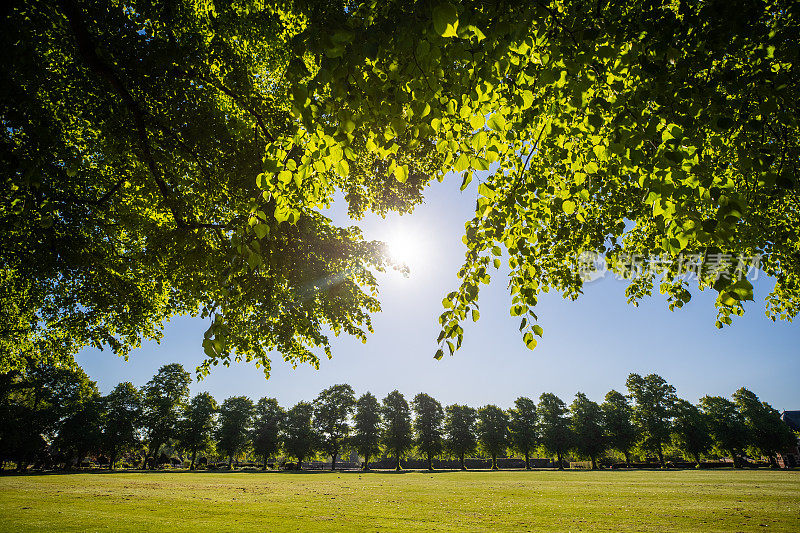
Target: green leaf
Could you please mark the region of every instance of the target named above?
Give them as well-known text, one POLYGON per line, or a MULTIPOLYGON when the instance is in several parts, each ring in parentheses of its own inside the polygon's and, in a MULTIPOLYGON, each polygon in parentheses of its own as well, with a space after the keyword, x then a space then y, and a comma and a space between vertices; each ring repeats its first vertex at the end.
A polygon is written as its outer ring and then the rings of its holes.
POLYGON ((543 328, 537 324, 536 324, 532 326, 533 331, 537 336, 542 337, 543 333, 543 328))
POLYGON ((401 183, 405 183, 408 177, 408 169, 407 165, 397 165, 394 170, 394 175, 397 180, 401 183))
POLYGON ((574 213, 576 206, 573 200, 565 200, 562 204, 562 210, 563 210, 565 214, 570 215, 574 213))
POLYGON ((494 113, 490 118, 488 122, 488 126, 493 130, 498 132, 502 132, 505 130, 506 122, 504 117, 498 113, 494 113))
POLYGON ((473 309, 471 315, 472 313, 472 318, 473 322, 477 322, 479 320, 480 314, 478 310, 477 309, 473 309))
POLYGON ((256 235, 259 239, 263 239, 265 237, 269 234, 269 226, 266 224, 260 223, 255 225, 253 229, 256 235))
POLYGON ((537 343, 536 339, 534 337, 530 332, 526 332, 523 338, 523 340, 528 348, 532 350, 536 347, 537 343))
POLYGON ((457 36, 458 18, 458 14, 456 8, 450 2, 446 2, 440 4, 433 9, 433 22, 435 31, 441 36, 448 38, 457 36))
POLYGON ((483 128, 485 124, 485 120, 483 116, 479 114, 475 114, 470 119, 470 124, 474 130, 479 130, 483 128))

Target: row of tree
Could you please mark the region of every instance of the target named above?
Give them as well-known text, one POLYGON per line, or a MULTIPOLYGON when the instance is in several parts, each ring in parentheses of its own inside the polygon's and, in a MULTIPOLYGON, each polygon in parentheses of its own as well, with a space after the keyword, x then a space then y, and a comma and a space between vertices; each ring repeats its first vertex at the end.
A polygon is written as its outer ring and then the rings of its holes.
POLYGON ((612 450, 624 455, 628 463, 634 450, 644 457, 656 456, 663 467, 665 450, 674 451, 698 463, 707 454, 730 456, 737 467, 746 453, 767 458, 775 466, 776 454, 796 444, 796 436, 771 406, 743 387, 731 399, 705 395, 697 406, 676 396, 675 389, 657 374, 628 376, 626 395, 612 389, 600 405, 579 391, 570 406, 552 393, 542 393, 538 402, 521 396, 508 411, 492 404, 476 409, 462 404, 445 406, 428 394, 418 393, 410 403, 396 390, 380 401, 368 392, 357 398, 351 385, 341 384, 324 389, 312 402, 300 402, 285 411, 274 398, 262 398, 255 403, 245 396, 232 396, 220 404, 206 391, 189 398, 190 374, 179 364, 167 364, 140 389, 125 381, 103 397, 82 370, 39 366, 26 373, 7 373, 0 378, 0 456, 22 468, 31 464, 72 466, 90 455, 105 455, 112 470, 122 456, 138 452, 143 467, 155 468, 165 446, 186 455, 193 470, 197 459, 213 449, 228 460, 228 465, 248 451, 260 459, 265 469, 269 460, 281 454, 297 460, 297 467, 320 452, 330 457, 332 470, 344 450, 353 450, 364 459, 364 469, 380 453, 393 458, 399 470, 402 458, 415 451, 433 468, 433 459, 444 454, 457 458, 464 469, 465 459, 479 452, 492 458, 492 468, 497 468, 497 458, 512 452, 524 457, 528 469, 533 453, 546 453, 562 468, 566 454, 589 460, 595 469, 599 458, 612 450))

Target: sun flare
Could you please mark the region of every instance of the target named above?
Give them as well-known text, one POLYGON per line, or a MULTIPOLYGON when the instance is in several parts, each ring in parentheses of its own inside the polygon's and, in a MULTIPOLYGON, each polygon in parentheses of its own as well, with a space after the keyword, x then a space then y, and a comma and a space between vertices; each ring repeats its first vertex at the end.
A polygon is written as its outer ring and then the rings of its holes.
POLYGON ((422 252, 419 240, 407 232, 396 232, 387 242, 390 255, 395 261, 406 264, 407 266, 412 267, 418 264, 422 258, 422 252))

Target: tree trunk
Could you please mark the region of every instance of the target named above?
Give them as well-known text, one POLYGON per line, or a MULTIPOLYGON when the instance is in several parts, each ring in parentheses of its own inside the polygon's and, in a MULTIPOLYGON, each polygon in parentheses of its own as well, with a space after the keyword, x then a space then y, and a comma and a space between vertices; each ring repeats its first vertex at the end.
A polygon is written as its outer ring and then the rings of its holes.
POLYGON ((429 471, 433 471, 432 456, 433 455, 429 452, 427 455, 428 469, 429 471))
POLYGON ((661 468, 665 468, 665 463, 663 455, 663 451, 661 446, 659 443, 658 450, 658 455, 659 461, 661 468))
POLYGON ((192 457, 191 456, 190 470, 194 470, 195 468, 195 464, 197 452, 196 450, 193 450, 192 457))
POLYGON ((465 462, 464 457, 464 453, 461 453, 460 456, 460 460, 461 470, 466 470, 465 462))
POLYGON ((112 446, 110 450, 109 457, 109 470, 113 472, 116 459, 116 446, 112 446))
POLYGON ((331 470, 334 471, 335 471, 336 467, 336 460, 338 453, 334 453, 332 456, 331 470))
POLYGON ((369 455, 365 455, 364 460, 363 470, 365 471, 369 470, 369 455))
POLYGON ((492 465, 491 469, 493 470, 497 470, 498 469, 497 467, 496 454, 492 454, 492 465))
POLYGON ((699 454, 695 453, 694 456, 696 464, 696 468, 698 468, 699 469, 701 465, 700 464, 700 459, 699 454))
POLYGON ((232 469, 233 457, 232 455, 229 455, 228 469, 230 470, 232 469))
POLYGON ((768 457, 770 468, 774 469, 778 468, 777 460, 776 459, 775 454, 769 454, 768 457))
POLYGON ((733 450, 729 450, 733 463, 733 468, 735 469, 739 468, 738 458, 733 450))
POLYGON ((562 455, 561 453, 557 453, 558 466, 558 470, 564 470, 563 464, 562 455))
POLYGON ((267 470, 267 466, 268 460, 267 456, 265 455, 263 463, 262 470, 265 471, 267 470))
POLYGON ((625 452, 624 452, 626 464, 627 467, 630 467, 630 453, 631 452, 627 451, 625 452))
POLYGON ((302 466, 303 458, 302 456, 300 457, 298 457, 298 463, 297 468, 298 470, 302 470, 302 466))
POLYGON ((597 470, 597 468, 596 457, 593 455, 590 456, 591 460, 591 469, 593 470, 597 470))
POLYGON ((396 467, 396 471, 400 471, 401 469, 401 458, 398 452, 396 459, 397 460, 396 467))
POLYGON ((525 458, 526 470, 530 470, 530 462, 529 451, 526 450, 525 454, 525 458))

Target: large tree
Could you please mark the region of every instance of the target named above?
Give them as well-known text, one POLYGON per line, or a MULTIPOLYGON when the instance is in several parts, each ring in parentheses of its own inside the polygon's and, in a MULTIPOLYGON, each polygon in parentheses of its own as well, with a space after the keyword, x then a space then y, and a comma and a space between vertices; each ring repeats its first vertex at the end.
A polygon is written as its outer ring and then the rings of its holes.
POLYGON ((545 451, 557 459, 559 470, 563 470, 563 462, 564 454, 571 448, 573 441, 573 436, 570 426, 569 410, 564 402, 553 393, 544 393, 540 396, 537 410, 539 414, 541 431, 540 442, 545 451))
POLYGON ((91 453, 98 453, 102 446, 102 428, 103 404, 101 395, 95 389, 94 393, 84 398, 73 412, 59 422, 57 433, 51 444, 51 453, 68 468, 80 465, 85 457, 91 453))
POLYGON ((694 460, 698 469, 700 466, 700 459, 711 447, 711 439, 707 417, 698 407, 682 399, 678 399, 674 406, 674 416, 672 426, 672 439, 679 450, 686 456, 694 460))
POLYGON ((218 409, 217 401, 207 391, 194 396, 188 404, 178 425, 180 447, 191 454, 190 465, 190 470, 194 470, 197 454, 202 451, 206 450, 211 446, 216 427, 216 416, 218 409))
POLYGON ((378 454, 380 450, 381 430, 381 411, 380 404, 375 396, 368 391, 357 400, 354 421, 353 434, 350 440, 352 448, 364 459, 363 470, 369 470, 369 462, 370 458, 378 454))
POLYGON ((178 426, 181 415, 184 411, 189 398, 189 385, 191 381, 191 375, 178 362, 162 366, 154 376, 145 385, 142 390, 143 424, 148 444, 145 460, 145 465, 149 456, 151 468, 155 468, 157 464, 161 446, 178 437, 178 426))
POLYGON ((662 377, 655 374, 650 374, 643 377, 632 372, 626 382, 630 397, 634 400, 633 420, 637 427, 640 438, 640 446, 646 452, 655 453, 662 468, 665 467, 663 448, 670 438, 672 410, 677 397, 673 386, 668 384, 662 377))
POLYGON ((535 449, 538 444, 539 435, 538 430, 538 415, 535 402, 531 399, 526 397, 520 397, 515 400, 515 406, 509 412, 509 423, 510 441, 514 450, 524 455, 525 458, 526 470, 530 470, 530 453, 535 449))
POLYGON ((381 412, 383 425, 382 442, 387 454, 394 455, 396 462, 396 470, 401 470, 401 459, 413 447, 413 438, 410 408, 404 396, 399 391, 394 390, 383 399, 381 412))
POLYGON ((445 412, 445 444, 448 452, 458 457, 460 462, 461 469, 466 471, 465 456, 474 453, 477 447, 476 425, 477 419, 477 413, 474 408, 464 405, 453 404, 446 407, 445 412))
POLYGON ((750 434, 744 417, 735 403, 726 398, 718 396, 705 396, 700 399, 700 404, 707 417, 711 439, 716 452, 721 455, 730 455, 734 468, 738 468, 741 464, 741 455, 750 442, 750 434))
POLYGON ((745 388, 741 388, 734 393, 733 397, 740 413, 744 416, 749 432, 751 447, 758 453, 768 458, 771 466, 777 468, 776 454, 790 449, 797 441, 797 437, 788 425, 781 420, 779 412, 766 402, 761 402, 757 395, 745 388))
POLYGON ((433 458, 443 452, 443 437, 444 411, 439 401, 424 393, 419 393, 413 398, 412 405, 415 414, 414 421, 415 443, 418 450, 425 454, 429 471, 433 469, 433 458))
POLYGON ((306 402, 300 402, 287 411, 282 430, 284 437, 284 449, 286 454, 297 459, 297 469, 302 471, 302 464, 304 460, 316 452, 319 446, 319 439, 312 426, 313 408, 313 404, 306 402))
POLYGON ((216 428, 217 450, 228 457, 228 469, 232 468, 233 460, 246 450, 250 444, 254 406, 252 400, 245 396, 234 396, 226 399, 219 408, 219 420, 216 428))
POLYGON ((508 428, 509 420, 509 415, 502 409, 495 405, 486 405, 478 410, 477 428, 478 440, 482 450, 491 456, 491 470, 497 470, 497 456, 503 454, 509 446, 509 432, 508 428))
POLYGON ((325 2, 124 4, 107 1, 52 0, 15 3, 4 9, 0 45, 9 55, 0 67, 1 134, 0 275, 2 370, 47 357, 64 359, 85 345, 109 346, 120 354, 159 334, 164 320, 175 313, 198 312, 209 319, 202 370, 232 357, 257 360, 269 373, 268 350, 275 348, 289 361, 319 363, 313 347, 330 350, 326 329, 364 336, 377 305, 372 268, 384 268, 385 251, 355 230, 337 228, 315 209, 343 192, 351 214, 411 210, 430 181, 454 171, 468 188, 476 170, 490 170, 477 188, 476 210, 463 238, 468 248, 459 286, 445 297, 438 357, 461 346, 465 317, 475 318, 479 288, 507 255, 513 315, 521 317, 522 340, 532 348, 541 332, 534 309, 541 290, 557 290, 568 298, 580 295, 585 273, 579 257, 598 255, 603 266, 628 271, 636 257, 647 257, 653 271, 630 278, 627 294, 633 302, 650 293, 657 278, 673 309, 690 299, 684 266, 695 263, 699 286, 717 291, 718 325, 729 324, 753 295, 743 259, 762 254, 761 268, 777 282, 766 303, 770 317, 790 319, 800 311, 798 156, 798 15, 792 0, 755 2, 614 0, 592 4, 574 0, 545 3, 443 2, 325 2))
POLYGON ((275 398, 261 398, 257 403, 255 407, 251 438, 253 450, 256 456, 261 457, 263 462, 263 469, 266 470, 269 458, 276 454, 279 450, 281 445, 281 428, 284 422, 286 415, 286 411, 280 406, 275 398))
POLYGON ((314 407, 314 427, 320 438, 321 449, 331 457, 331 470, 335 470, 337 457, 345 443, 350 432, 349 418, 353 411, 356 402, 354 392, 351 386, 347 384, 338 384, 321 391, 313 403, 314 407))
POLYGON ((16 462, 18 469, 23 470, 32 463, 45 463, 49 461, 46 453, 48 444, 56 437, 63 423, 73 417, 85 406, 86 402, 96 397, 98 393, 95 382, 91 381, 82 369, 73 366, 65 367, 37 364, 28 367, 21 371, 14 371, 0 375, 0 438, 0 453, 2 459, 16 462))
POLYGON ((604 418, 605 437, 609 447, 616 450, 625 456, 626 464, 630 465, 630 453, 638 439, 637 429, 633 421, 633 411, 628 399, 622 394, 615 390, 611 390, 605 395, 605 400, 601 406, 604 418))
POLYGON ((121 382, 104 398, 104 410, 101 427, 102 431, 102 450, 108 455, 109 463, 109 469, 113 470, 116 462, 119 457, 139 443, 142 418, 142 399, 140 391, 129 382, 121 382))
POLYGON ((588 457, 591 461, 591 470, 597 470, 597 459, 607 448, 607 443, 604 432, 603 413, 600 405, 588 399, 585 394, 578 392, 570 407, 571 417, 571 427, 574 437, 573 447, 579 456, 588 457))

